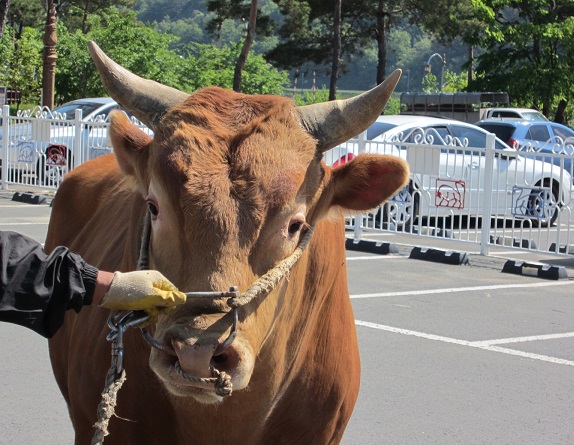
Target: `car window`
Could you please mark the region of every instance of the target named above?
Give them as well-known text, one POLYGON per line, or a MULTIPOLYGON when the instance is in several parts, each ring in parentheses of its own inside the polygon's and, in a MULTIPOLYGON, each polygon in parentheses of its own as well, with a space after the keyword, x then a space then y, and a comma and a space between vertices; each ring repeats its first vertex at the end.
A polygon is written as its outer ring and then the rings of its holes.
POLYGON ((367 130, 367 140, 372 140, 387 131, 395 127, 397 125, 393 124, 380 122, 374 122, 367 130))
POLYGON ((446 144, 445 139, 449 134, 447 128, 443 126, 429 127, 422 128, 422 127, 415 126, 413 127, 402 131, 403 135, 401 139, 403 142, 416 143, 420 142, 420 138, 422 137, 424 132, 425 143, 429 144, 432 137, 432 144, 441 145, 446 144))
POLYGON ((75 109, 82 109, 82 116, 85 117, 99 108, 103 105, 100 103, 76 103, 74 104, 65 104, 61 106, 54 109, 53 113, 55 112, 66 115, 65 120, 73 120, 75 117, 75 109))
POLYGON ((506 141, 510 140, 515 130, 514 126, 510 124, 501 124, 483 123, 479 123, 478 126, 491 133, 494 133, 497 137, 503 141, 506 141))
POLYGON ((96 116, 99 120, 106 120, 109 114, 112 110, 121 110, 121 108, 119 105, 115 105, 113 106, 108 108, 99 113, 95 116, 94 115, 92 119, 96 120, 96 116))
POLYGON ((472 147, 481 148, 486 146, 486 134, 468 127, 459 126, 455 125, 451 125, 452 136, 460 140, 464 145, 465 139, 468 140, 468 147, 472 147))
POLYGON ((527 132, 526 139, 534 140, 536 141, 545 142, 550 139, 550 135, 548 129, 546 125, 532 125, 527 132))
POLYGON ((574 137, 574 131, 571 130, 567 128, 561 127, 557 125, 551 125, 552 130, 555 136, 557 136, 565 140, 565 139, 574 137))
POLYGON ((537 121, 541 122, 548 121, 548 120, 544 115, 539 112, 535 111, 531 112, 523 112, 523 118, 530 121, 537 121))
POLYGON ((493 111, 492 113, 492 117, 505 118, 520 118, 520 116, 517 112, 507 111, 493 111))

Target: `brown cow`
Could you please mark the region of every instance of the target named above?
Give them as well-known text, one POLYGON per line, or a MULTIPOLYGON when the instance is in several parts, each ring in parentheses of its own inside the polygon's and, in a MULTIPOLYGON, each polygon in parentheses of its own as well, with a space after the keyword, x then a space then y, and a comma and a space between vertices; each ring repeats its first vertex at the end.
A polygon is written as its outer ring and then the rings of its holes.
MULTIPOLYGON (((409 168, 398 158, 365 154, 334 170, 322 163, 321 153, 364 130, 378 117, 401 74, 397 71, 376 88, 353 99, 295 108, 289 98, 245 95, 213 87, 189 95, 134 75, 113 62, 92 42, 90 50, 110 95, 155 131, 153 140, 128 121, 122 112, 111 116, 111 137, 115 153, 89 162, 69 173, 55 197, 46 246, 50 249, 59 244, 68 245, 90 262, 104 269, 126 271, 135 269, 146 207, 151 212, 150 266, 161 271, 183 291, 224 291, 236 284, 241 292, 296 249, 299 240, 310 226, 315 227, 309 246, 284 280, 267 295, 239 308, 239 330, 236 340, 224 351, 217 348, 230 332, 232 315, 226 299, 188 299, 187 303, 159 319, 151 332, 165 350, 151 349, 136 329, 128 330, 125 345, 127 381, 118 395, 117 417, 112 418, 106 444, 339 444, 358 395, 360 367, 353 314, 347 288, 343 211, 361 211, 375 207, 405 185, 409 168), (175 370, 178 366, 189 376, 210 377, 210 366, 231 376, 233 395, 223 398, 215 393, 213 387, 187 381, 175 370)), ((56 379, 68 404, 78 444, 90 443, 105 376, 110 364, 110 344, 106 342, 108 311, 90 307, 67 315, 63 328, 50 340, 50 353, 56 379)))

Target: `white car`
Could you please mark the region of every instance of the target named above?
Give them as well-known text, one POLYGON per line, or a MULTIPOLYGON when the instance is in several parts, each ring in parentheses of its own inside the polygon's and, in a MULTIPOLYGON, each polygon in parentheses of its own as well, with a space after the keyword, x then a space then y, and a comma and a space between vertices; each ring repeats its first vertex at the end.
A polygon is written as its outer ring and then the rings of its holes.
MULTIPOLYGON (((113 110, 122 109, 112 98, 86 98, 69 102, 50 111, 39 112, 31 111, 10 119, 10 134, 7 163, 8 167, 8 177, 10 181, 21 182, 23 177, 27 178, 28 183, 39 185, 57 185, 71 167, 111 151, 107 144, 108 115, 113 110), (75 120, 75 110, 82 110, 81 132, 76 135, 76 128, 81 128, 75 120), (73 163, 74 156, 78 157, 73 163)), ((0 131, 0 145, 4 136, 0 131)), ((142 125, 145 131, 152 133, 142 125)), ((0 155, 4 150, 0 149, 0 155)))
MULTIPOLYGON (((411 170, 411 182, 383 208, 383 220, 397 227, 408 228, 418 216, 441 217, 462 215, 481 218, 483 211, 486 170, 485 155, 487 132, 479 127, 456 120, 412 115, 379 116, 366 133, 366 141, 363 145, 355 138, 327 152, 323 160, 329 165, 336 166, 359 154, 360 147, 364 147, 365 152, 395 155, 407 160, 411 170)), ((521 155, 496 137, 492 174, 492 215, 527 218, 531 220, 533 226, 545 226, 554 224, 559 214, 559 207, 569 203, 572 181, 569 173, 550 163, 521 155)))
POLYGON ((548 122, 548 120, 543 114, 538 111, 533 109, 523 108, 491 108, 486 110, 484 115, 481 119, 486 119, 495 118, 504 119, 508 118, 513 119, 522 119, 535 122, 548 122))

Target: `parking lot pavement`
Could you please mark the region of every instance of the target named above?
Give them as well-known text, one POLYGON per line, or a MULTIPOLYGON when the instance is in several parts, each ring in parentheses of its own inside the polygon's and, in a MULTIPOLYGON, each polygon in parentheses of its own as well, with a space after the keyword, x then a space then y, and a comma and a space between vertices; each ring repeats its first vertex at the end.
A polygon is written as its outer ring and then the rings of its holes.
MULTIPOLYGON (((574 444, 574 282, 569 279, 546 280, 529 276, 501 273, 501 266, 516 250, 485 257, 470 253, 470 265, 451 265, 407 258, 414 242, 391 235, 384 238, 389 242, 401 241, 398 255, 380 255, 347 251, 347 267, 362 360, 362 384, 357 405, 343 440, 344 445, 399 444, 439 444, 443 445, 478 444, 574 444)), ((45 340, 20 327, 0 323, 0 355, 4 358, 0 362, 0 400, 4 401, 0 416, 0 444, 42 443, 46 445, 72 443, 73 434, 65 405, 52 376, 45 340)), ((6 194, 0 194, 0 230, 17 230, 42 241, 45 236, 50 206, 13 203, 6 194)), ((534 260, 542 256, 528 253, 514 256, 534 260)), ((430 246, 449 249, 453 244, 430 246)), ((563 258, 570 275, 569 259, 563 258)))
POLYGON ((526 276, 501 273, 493 262, 488 267, 449 265, 409 259, 404 256, 380 256, 348 251, 349 287, 354 308, 362 359, 362 385, 358 403, 345 435, 344 444, 548 444, 574 444, 574 283, 570 280, 545 280, 526 276))

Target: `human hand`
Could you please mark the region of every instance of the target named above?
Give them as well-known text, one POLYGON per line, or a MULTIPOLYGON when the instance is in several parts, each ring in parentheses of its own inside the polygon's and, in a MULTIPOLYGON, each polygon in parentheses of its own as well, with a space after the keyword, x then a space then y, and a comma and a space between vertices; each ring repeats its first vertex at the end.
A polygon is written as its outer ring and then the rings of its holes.
POLYGON ((187 296, 178 290, 170 281, 159 272, 154 270, 146 270, 123 273, 116 272, 110 286, 101 303, 100 306, 110 309, 119 310, 142 310, 149 314, 152 322, 156 319, 159 314, 172 310, 177 305, 185 303, 187 296))

